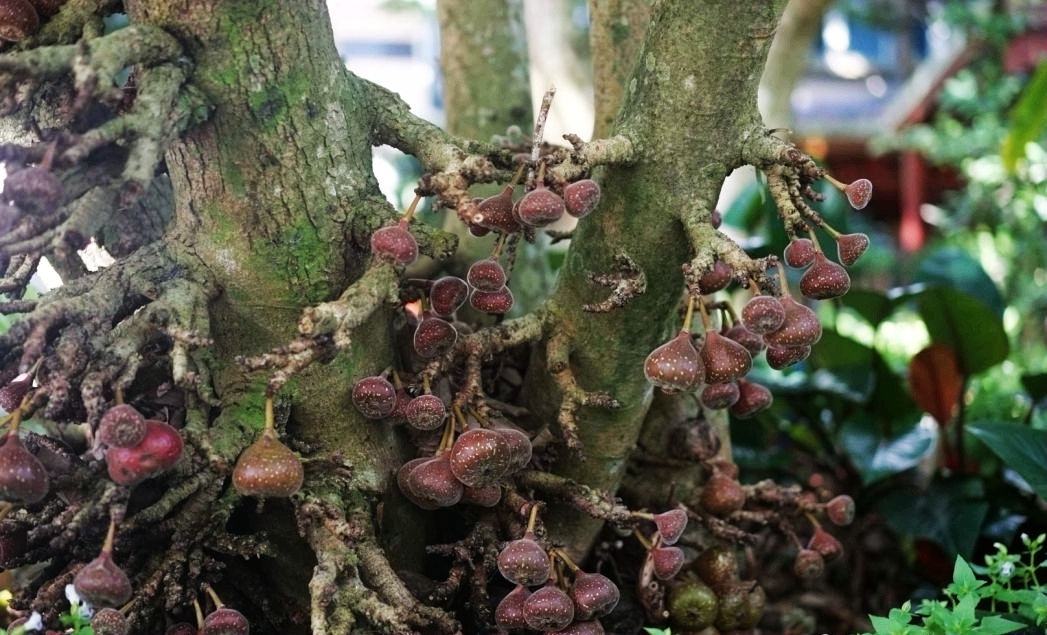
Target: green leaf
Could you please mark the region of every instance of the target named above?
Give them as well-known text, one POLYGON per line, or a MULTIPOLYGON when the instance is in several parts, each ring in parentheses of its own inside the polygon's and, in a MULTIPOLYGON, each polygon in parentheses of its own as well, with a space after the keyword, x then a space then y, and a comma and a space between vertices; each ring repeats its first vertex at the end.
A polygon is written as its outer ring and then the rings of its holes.
POLYGON ((974 478, 934 482, 923 493, 896 489, 886 495, 881 501, 879 507, 891 527, 902 534, 930 539, 942 546, 949 554, 970 557, 981 528, 989 509, 982 482, 974 478))
POLYGON ((925 284, 929 287, 946 287, 963 292, 980 300, 990 308, 999 319, 1002 315, 1006 305, 996 285, 978 261, 967 252, 957 247, 945 246, 934 250, 922 260, 917 270, 913 275, 913 282, 925 284))
POLYGON ((839 300, 840 304, 853 310, 868 322, 871 326, 876 327, 892 313, 894 308, 890 299, 884 294, 868 289, 852 289, 839 300))
POLYGON ((969 632, 970 628, 976 623, 975 608, 978 602, 978 598, 972 594, 967 594, 962 596, 953 609, 950 616, 946 621, 948 631, 952 632, 961 633, 969 632))
POLYGON ((1047 396, 1047 373, 1039 373, 1037 374, 1026 374, 1021 377, 1021 382, 1025 390, 1034 401, 1038 402, 1047 396))
POLYGON ((1014 173, 1018 162, 1025 154, 1026 143, 1037 140, 1047 125, 1047 102, 1043 97, 1047 92, 1047 61, 1043 61, 1039 65, 1010 112, 1010 127, 1001 144, 1001 153, 1004 165, 1010 172, 1014 173))
POLYGON ((1001 319, 983 302, 963 292, 946 288, 929 288, 916 295, 920 314, 933 341, 945 344, 958 353, 962 371, 968 376, 986 369, 1006 359, 1009 352, 1008 339, 1001 319))
POLYGON ((866 402, 871 394, 875 385, 873 358, 875 354, 874 350, 852 339, 844 337, 832 330, 825 329, 822 338, 814 347, 807 363, 815 370, 810 382, 817 388, 830 388, 830 391, 856 402, 866 402))
POLYGON ((984 584, 984 582, 977 579, 971 567, 961 556, 957 556, 954 565, 953 582, 948 587, 951 592, 958 596, 971 593, 984 584))
POLYGON ((839 439, 841 445, 854 462, 864 483, 867 484, 916 466, 927 453, 932 450, 936 432, 919 426, 915 424, 893 437, 885 437, 881 434, 875 421, 866 413, 859 413, 844 423, 839 439))
POLYGON ((983 618, 978 628, 978 632, 984 635, 1003 635, 1023 628, 1027 625, 1021 623, 1006 619, 1000 616, 992 615, 983 618))
POLYGON ((1001 422, 978 422, 968 426, 968 431, 983 442, 1011 468, 1021 476, 1040 497, 1047 498, 1047 431, 1033 429, 1019 423, 999 421, 1001 422))

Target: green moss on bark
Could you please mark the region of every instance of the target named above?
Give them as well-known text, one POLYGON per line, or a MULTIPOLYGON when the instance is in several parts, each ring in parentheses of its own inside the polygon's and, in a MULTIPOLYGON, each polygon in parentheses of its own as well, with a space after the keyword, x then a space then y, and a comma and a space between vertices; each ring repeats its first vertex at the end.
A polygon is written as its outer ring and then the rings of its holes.
MULTIPOLYGON (((615 492, 649 407, 652 391, 642 372, 645 356, 681 326, 677 311, 684 287, 680 266, 695 256, 678 218, 685 212, 707 219, 714 207, 724 176, 741 162, 745 139, 761 130, 755 100, 758 81, 782 3, 703 3, 701 12, 691 3, 680 0, 655 3, 639 63, 627 85, 627 92, 615 132, 630 136, 641 156, 632 166, 609 168, 602 176, 605 195, 601 208, 578 226, 553 300, 554 325, 570 334, 572 368, 582 389, 607 391, 624 405, 619 411, 585 407, 578 413, 579 431, 588 461, 565 460, 556 468, 568 477, 601 489, 615 492), (647 276, 647 291, 620 310, 605 315, 582 312, 581 305, 601 299, 602 290, 588 280, 589 273, 612 271, 614 254, 623 252, 635 260, 647 276)), ((600 524, 583 517, 564 513, 571 520, 558 525, 558 536, 579 553, 587 551, 600 524)), ((530 406, 545 419, 555 418, 555 388, 546 376, 532 377, 530 406)), ((605 52, 594 48, 594 58, 605 52)))

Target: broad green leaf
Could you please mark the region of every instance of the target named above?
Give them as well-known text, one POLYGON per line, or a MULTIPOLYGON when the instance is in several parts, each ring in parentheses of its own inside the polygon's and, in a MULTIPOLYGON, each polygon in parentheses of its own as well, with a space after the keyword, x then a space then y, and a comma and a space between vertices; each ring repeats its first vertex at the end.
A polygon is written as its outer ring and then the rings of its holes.
POLYGON ((839 440, 844 449, 854 462, 864 483, 868 484, 880 479, 914 467, 932 450, 936 431, 915 425, 893 437, 885 437, 881 435, 874 421, 866 414, 859 414, 845 422, 841 431, 839 440))
POLYGON ((849 397, 854 401, 865 402, 872 393, 875 383, 873 364, 874 350, 851 339, 842 336, 834 331, 827 329, 823 331, 822 339, 814 346, 808 363, 815 371, 812 382, 816 387, 842 386, 846 389, 834 391, 849 397), (831 374, 831 380, 823 375, 831 374))
POLYGON ((877 326, 893 312, 893 304, 887 296, 879 292, 867 289, 852 289, 839 299, 840 305, 853 309, 873 327, 877 326))
POLYGON ((988 306, 976 298, 957 290, 939 287, 926 289, 917 295, 919 312, 933 341, 943 343, 958 353, 962 372, 969 376, 986 369, 1006 359, 1009 352, 1009 343, 1002 321, 988 306))
POLYGON ((978 422, 968 426, 968 431, 983 442, 1003 460, 1005 464, 1019 474, 1040 497, 1047 498, 1047 431, 1033 429, 1020 423, 999 421, 1001 422, 978 422))
POLYGON ((1047 125, 1047 100, 1043 99, 1047 92, 1047 61, 1041 61, 1010 113, 1010 128, 1001 145, 1001 154, 1005 166, 1012 174, 1016 168, 1018 160, 1024 156, 1026 143, 1038 140, 1047 125))
POLYGON ((913 282, 925 284, 929 287, 946 287, 961 291, 980 300, 991 309, 997 317, 1002 317, 1005 305, 999 290, 978 261, 965 251, 957 247, 947 246, 936 249, 923 259, 913 277, 913 282))
POLYGON ((1024 388, 1031 398, 1037 402, 1047 397, 1047 373, 1039 373, 1037 374, 1026 374, 1022 376, 1021 381, 1024 388))
POLYGON ((885 496, 879 507, 890 525, 897 531, 910 536, 927 538, 937 543, 950 554, 970 557, 989 508, 982 483, 979 479, 972 478, 934 483, 922 492, 918 492, 896 489, 885 496))

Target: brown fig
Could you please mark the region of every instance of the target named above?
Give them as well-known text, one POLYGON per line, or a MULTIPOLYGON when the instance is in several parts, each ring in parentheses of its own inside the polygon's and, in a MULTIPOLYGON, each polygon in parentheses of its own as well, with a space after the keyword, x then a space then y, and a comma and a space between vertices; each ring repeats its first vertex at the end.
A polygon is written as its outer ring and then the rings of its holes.
POLYGON ((574 620, 574 605, 569 596, 562 590, 554 585, 549 584, 532 593, 525 601, 523 605, 524 616, 529 628, 540 631, 553 632, 559 631, 567 627, 574 620))
POLYGON ((111 551, 114 527, 112 523, 100 555, 83 567, 73 579, 73 585, 78 595, 94 607, 120 607, 128 601, 132 594, 132 586, 126 573, 113 562, 111 551))
POLYGON ((38 14, 32 5, 26 0, 0 0, 0 40, 19 41, 36 32, 40 24, 38 14))
POLYGON ((687 513, 681 509, 674 509, 654 515, 653 519, 661 537, 662 544, 669 545, 674 545, 682 535, 687 525, 688 520, 687 513))
POLYGON ((507 630, 522 630, 528 628, 524 610, 524 603, 532 592, 523 585, 518 585, 501 600, 495 610, 495 620, 498 626, 507 630))
POLYGON ((795 268, 804 268, 808 266, 813 262, 816 250, 812 241, 807 238, 800 238, 794 237, 785 248, 783 255, 784 262, 789 266, 795 268))
POLYGON ((725 288, 730 282, 733 276, 733 269, 725 262, 721 260, 716 260, 712 268, 701 275, 698 282, 698 287, 701 294, 710 294, 725 288))
POLYGON ((434 510, 439 508, 439 506, 420 496, 414 493, 410 486, 410 477, 415 468, 431 460, 431 457, 420 457, 409 461, 401 466, 397 472, 397 483, 400 490, 406 498, 419 507, 426 510, 434 510))
POLYGON ((823 253, 819 252, 815 256, 814 262, 804 273, 800 281, 800 291, 806 297, 813 299, 829 299, 839 297, 845 294, 850 288, 850 277, 846 270, 843 266, 828 259, 823 253))
POLYGON ((455 441, 449 455, 451 470, 455 477, 465 485, 474 487, 494 483, 505 476, 510 465, 511 451, 508 443, 500 433, 494 430, 481 428, 465 430, 455 441))
POLYGON ((0 448, 0 500, 22 505, 36 503, 45 497, 49 489, 49 478, 46 470, 40 460, 25 447, 18 435, 15 427, 6 436, 3 444, 0 448))
POLYGON ((446 407, 440 398, 431 394, 423 394, 412 399, 407 403, 404 413, 407 422, 414 428, 420 430, 433 430, 438 428, 442 425, 447 415, 446 407))
POLYGON ((811 549, 801 549, 798 553, 794 562, 793 571, 801 580, 808 581, 814 580, 822 576, 824 572, 824 559, 818 552, 811 549))
POLYGON ((408 477, 408 488, 419 498, 429 504, 438 507, 448 507, 454 505, 460 501, 464 492, 464 486, 454 475, 450 467, 449 452, 444 452, 416 466, 410 473, 408 477))
POLYGON ((598 618, 611 613, 617 605, 620 599, 620 591, 617 585, 604 575, 597 573, 590 573, 579 570, 576 574, 569 594, 574 603, 576 620, 587 620, 598 618))
POLYGON ((383 377, 379 376, 370 376, 358 380, 354 385, 352 391, 352 400, 354 405, 365 418, 372 419, 380 419, 390 415, 393 411, 397 404, 397 392, 393 384, 383 377))
POLYGON ((490 258, 477 261, 472 264, 468 270, 466 280, 468 284, 477 289, 484 291, 497 291, 501 289, 505 286, 507 279, 505 271, 498 261, 490 258))
POLYGON ((554 192, 546 188, 543 184, 539 183, 534 189, 523 196, 517 208, 519 219, 524 223, 532 227, 541 227, 552 223, 560 219, 565 211, 565 204, 562 198, 554 192))
POLYGON ((742 378, 738 380, 739 398, 737 402, 729 407, 731 414, 741 419, 748 418, 769 407, 773 401, 772 395, 768 389, 762 385, 742 378))
POLYGON ((684 561, 684 554, 683 550, 675 546, 664 546, 651 549, 650 554, 652 561, 654 574, 658 579, 667 580, 674 578, 682 568, 684 561))
POLYGON ((789 347, 811 346, 820 339, 822 332, 822 327, 816 315, 811 309, 789 297, 785 296, 780 299, 785 314, 785 318, 780 328, 772 332, 764 334, 764 340, 768 346, 789 347))
POLYGON ((738 559, 733 547, 721 545, 713 545, 702 551, 694 562, 694 569, 700 578, 708 585, 717 591, 727 588, 739 579, 740 569, 738 559))
POLYGON ((739 510, 744 506, 746 498, 744 490, 736 479, 720 472, 715 472, 705 483, 699 500, 703 508, 710 513, 717 516, 727 516, 739 510))
POLYGON ((761 335, 772 332, 780 328, 785 318, 784 308, 777 298, 766 295, 757 295, 750 299, 743 308, 741 314, 742 321, 746 328, 752 332, 761 335))
POLYGON ((21 405, 23 399, 28 392, 32 387, 33 381, 33 377, 31 373, 26 372, 20 374, 0 389, 0 408, 7 412, 12 412, 21 405))
POLYGON ((825 507, 826 515, 832 523, 838 526, 845 526, 849 525, 853 522, 855 515, 855 504, 853 499, 847 495, 838 495, 826 503, 825 507))
POLYGON ((213 611, 205 617, 199 635, 250 635, 250 624, 244 615, 237 610, 222 606, 213 611))
POLYGON ((146 432, 145 418, 135 407, 125 404, 119 404, 107 410, 100 420, 97 433, 99 441, 109 446, 124 447, 131 447, 137 445, 144 439, 146 432))
POLYGON ((535 586, 543 584, 549 579, 551 563, 548 554, 534 538, 534 533, 527 532, 522 538, 508 542, 499 554, 497 561, 498 569, 505 578, 511 582, 526 586, 535 586))
POLYGON ((483 507, 493 507, 500 502, 502 494, 502 489, 500 485, 496 484, 488 484, 472 487, 467 485, 463 489, 463 494, 460 502, 471 504, 483 507))
POLYGON ((737 382, 723 382, 725 383, 711 384, 706 386, 702 391, 699 398, 701 403, 705 408, 714 409, 721 409, 728 408, 736 403, 740 396, 739 388, 737 382))
POLYGON ((469 298, 470 305, 475 309, 482 312, 495 315, 501 315, 506 313, 514 306, 514 297, 511 291, 508 287, 503 287, 496 291, 485 291, 478 289, 473 290, 469 298))
POLYGON ((94 631, 94 635, 127 635, 130 631, 130 625, 126 617, 117 609, 107 607, 97 611, 91 618, 91 626, 94 631))
POLYGON ((569 184, 563 189, 563 197, 567 213, 576 218, 583 218, 595 209, 599 204, 601 193, 599 184, 591 179, 583 179, 569 184))
POLYGON ((711 384, 734 381, 748 373, 752 365, 752 359, 750 353, 740 344, 714 331, 708 331, 705 336, 705 340, 700 354, 704 368, 705 381, 711 384))
POLYGON ((816 526, 808 543, 807 548, 816 552, 827 562, 837 559, 843 553, 843 547, 840 541, 826 531, 821 526, 816 526))
POLYGON ((691 340, 690 332, 682 329, 678 335, 652 351, 645 360, 644 371, 646 379, 666 391, 685 391, 694 390, 704 380, 704 368, 698 353, 691 340))
POLYGON ((371 250, 374 257, 381 261, 390 263, 397 266, 407 266, 414 262, 418 255, 418 243, 407 228, 408 224, 407 220, 401 220, 396 225, 380 228, 373 233, 370 240, 371 250))
POLYGON ((761 336, 751 331, 739 322, 723 333, 726 338, 738 343, 749 352, 751 358, 756 356, 763 351, 766 346, 761 336))
POLYGON ((769 366, 774 369, 780 370, 798 363, 806 359, 811 353, 811 346, 791 347, 776 347, 772 346, 767 349, 765 356, 769 366))
POLYGON ((458 335, 456 329, 447 321, 427 312, 418 323, 413 338, 414 347, 419 356, 428 359, 440 356, 450 350, 456 342, 458 335))
POLYGON ((435 314, 442 317, 450 317, 459 308, 463 305, 468 298, 469 292, 469 285, 463 280, 455 276, 445 276, 435 281, 430 288, 429 295, 431 311, 435 314))
POLYGON ((854 233, 841 235, 836 238, 837 244, 838 255, 840 263, 846 266, 853 265, 866 250, 870 243, 869 238, 865 233, 854 233))
POLYGON ((850 205, 856 210, 860 210, 866 207, 871 199, 873 185, 870 180, 862 178, 852 182, 845 187, 844 191, 850 205))
POLYGON ((477 205, 476 210, 471 219, 473 224, 483 228, 507 234, 520 231, 522 227, 514 215, 512 195, 514 190, 513 186, 506 186, 501 193, 483 200, 477 205))
POLYGON ((304 478, 304 470, 301 462, 297 455, 277 439, 275 434, 267 429, 260 438, 242 452, 233 470, 232 481, 235 488, 242 495, 263 498, 286 498, 292 496, 301 488, 304 478))

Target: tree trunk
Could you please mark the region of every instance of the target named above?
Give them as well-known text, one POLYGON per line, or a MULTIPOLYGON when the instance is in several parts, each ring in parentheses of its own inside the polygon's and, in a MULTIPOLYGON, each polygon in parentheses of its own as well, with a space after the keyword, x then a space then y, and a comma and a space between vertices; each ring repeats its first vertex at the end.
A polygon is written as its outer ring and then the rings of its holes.
MULTIPOLYGON (((142 600, 133 610, 135 625, 159 630, 165 614, 185 615, 204 584, 220 578, 201 564, 224 562, 228 573, 220 584, 253 617, 256 632, 453 632, 465 621, 489 629, 491 602, 477 569, 471 617, 425 605, 437 592, 416 599, 404 581, 421 572, 426 537, 393 483, 395 471, 413 452, 407 433, 363 417, 349 398, 355 380, 402 366, 395 334, 406 329, 398 274, 391 265, 372 263, 369 240, 374 230, 399 218, 380 194, 371 167, 371 146, 386 142, 417 156, 428 173, 419 189, 468 215, 468 184, 508 181, 512 152, 485 143, 510 123, 529 127, 519 51, 502 51, 509 32, 468 29, 468 25, 518 26, 518 4, 493 2, 476 18, 477 3, 441 2, 447 64, 463 74, 485 59, 508 71, 500 84, 456 83, 447 91, 453 132, 480 138, 481 143, 456 139, 411 116, 398 98, 348 73, 336 52, 324 3, 231 2, 226 0, 126 0, 132 24, 163 30, 175 39, 142 45, 140 65, 139 105, 149 106, 158 67, 185 78, 161 117, 169 134, 136 137, 118 184, 124 193, 150 184, 156 163, 136 163, 151 142, 162 148, 175 211, 161 242, 133 254, 100 278, 127 296, 73 310, 63 305, 90 284, 69 285, 54 302, 63 319, 30 318, 1 344, 4 369, 27 370, 38 357, 50 357, 67 331, 99 329, 96 351, 121 349, 117 326, 152 306, 174 344, 167 367, 185 393, 187 457, 157 497, 186 495, 141 514, 134 491, 97 483, 68 534, 96 544, 114 501, 130 510, 118 534, 116 559, 127 566, 142 600), (276 387, 277 426, 306 462, 306 484, 290 503, 241 499, 227 482, 238 455, 263 430, 265 395, 276 387), (155 558, 134 551, 138 534, 164 518, 173 531, 170 548, 155 558), (183 357, 186 341, 209 346, 183 357)), ((430 364, 431 376, 480 374, 488 358, 535 341, 524 390, 531 421, 563 421, 564 403, 576 405, 578 451, 560 450, 553 472, 611 494, 617 492, 640 435, 661 442, 678 415, 673 402, 651 414, 653 391, 643 374, 644 357, 680 327, 685 263, 701 271, 718 258, 740 258, 708 224, 723 178, 739 165, 765 159, 760 146, 766 136, 756 109, 757 85, 783 3, 657 1, 592 3, 598 134, 608 138, 583 147, 554 169, 577 177, 595 166, 604 201, 576 230, 555 291, 535 314, 463 337, 448 359, 430 364), (610 312, 582 310, 608 296, 591 275, 627 276, 631 262, 647 282, 644 290, 610 312), (588 405, 596 392, 608 393, 621 408, 588 405)), ((61 420, 95 423, 118 387, 131 393, 153 323, 112 369, 83 365, 70 377, 72 400, 61 420)), ((521 528, 518 503, 542 481, 532 474, 510 491, 499 514, 455 513, 455 526, 479 520, 467 541, 457 526, 438 541, 476 547, 469 566, 490 567, 499 543, 521 528)), ((542 514, 548 537, 582 560, 600 531, 601 522, 563 505, 542 514)), ((438 259, 454 252, 454 240, 443 232, 413 224, 423 252, 438 259)), ((56 556, 49 574, 67 581, 87 555, 70 547, 56 556)), ((635 496, 651 501, 664 499, 664 482, 646 489, 641 479, 629 485, 635 496)), ((42 47, 54 62, 73 64, 75 48, 42 47)), ((60 596, 58 583, 39 588, 37 607, 60 596)), ((554 425, 559 444, 574 432, 554 425)), ((23 156, 38 162, 44 149, 34 147, 23 156)), ((83 468, 103 481, 97 460, 83 468)), ((74 0, 68 10, 101 8, 74 0)), ((714 421, 725 436, 725 415, 714 421)))

